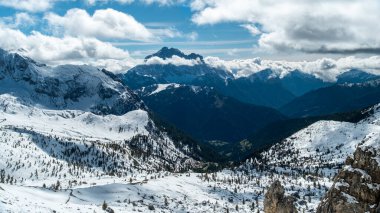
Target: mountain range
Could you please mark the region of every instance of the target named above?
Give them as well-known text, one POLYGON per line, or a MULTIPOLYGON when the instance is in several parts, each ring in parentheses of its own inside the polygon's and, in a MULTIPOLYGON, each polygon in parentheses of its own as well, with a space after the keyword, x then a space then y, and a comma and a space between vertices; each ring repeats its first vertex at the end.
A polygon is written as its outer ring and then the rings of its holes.
POLYGON ((301 70, 295 70, 284 76, 278 76, 274 70, 264 70, 245 77, 237 77, 229 71, 210 67, 201 55, 195 54, 187 55, 176 49, 164 48, 158 52, 146 57, 144 64, 135 67, 123 74, 115 74, 107 70, 85 65, 64 65, 51 67, 19 54, 0 49, 0 145, 2 152, 0 159, 0 211, 9 212, 135 212, 259 212, 280 209, 301 212, 377 212, 380 208, 380 134, 379 77, 354 68, 337 76, 336 82, 326 82, 301 70))
MULTIPOLYGON (((209 144, 222 155, 237 156, 241 157, 241 150, 249 153, 252 147, 257 147, 251 143, 253 135, 259 135, 270 127, 286 123, 293 130, 306 125, 297 126, 304 122, 293 122, 292 119, 313 117, 313 121, 334 114, 347 113, 369 107, 379 102, 380 95, 378 93, 380 76, 375 75, 361 70, 351 69, 338 75, 335 82, 326 81, 312 74, 298 70, 294 70, 282 76, 276 70, 266 69, 244 77, 236 76, 232 73, 223 69, 213 67, 205 62, 202 56, 194 53, 187 55, 177 49, 164 47, 156 53, 147 56, 144 63, 133 68, 124 74, 118 74, 119 79, 127 86, 133 89, 144 101, 146 105, 160 117, 199 141, 209 144), (168 64, 158 60, 169 60, 174 57, 180 58, 197 63, 177 64, 172 60, 168 64)), ((281 135, 281 131, 275 134, 281 135)), ((270 141, 267 137, 263 139, 270 141)))
MULTIPOLYGON (((190 140, 174 141, 167 132, 162 131, 163 127, 156 125, 143 101, 133 92, 119 82, 114 80, 109 72, 89 66, 80 66, 70 65, 51 67, 39 63, 15 53, 11 53, 1 50, 0 55, 0 73, 1 77, 0 100, 2 124, 3 138, 12 138, 14 134, 19 134, 30 142, 29 147, 39 147, 42 153, 36 155, 34 161, 40 161, 46 155, 59 157, 69 168, 73 165, 87 164, 99 173, 113 171, 117 168, 132 171, 133 164, 140 165, 139 171, 144 167, 147 171, 158 170, 163 166, 171 170, 180 170, 193 167, 202 157, 199 155, 201 148, 190 140), (117 159, 112 165, 108 159, 117 159), (88 155, 86 159, 81 158, 80 155, 88 155), (97 160, 100 154, 104 160, 97 160), (121 157, 128 153, 129 158, 121 157)), ((18 147, 13 147, 4 154, 2 165, 12 160, 12 152, 18 147)), ((19 172, 17 178, 25 178, 30 168, 19 172)), ((178 134, 173 130, 171 134, 178 134)))

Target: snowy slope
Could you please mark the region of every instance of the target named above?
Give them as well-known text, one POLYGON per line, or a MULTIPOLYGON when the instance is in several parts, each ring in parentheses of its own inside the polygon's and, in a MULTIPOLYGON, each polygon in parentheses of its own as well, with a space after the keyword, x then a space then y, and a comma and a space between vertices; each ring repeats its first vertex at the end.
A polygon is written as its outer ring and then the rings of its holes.
MULTIPOLYGON (((232 212, 263 212, 263 199, 266 187, 276 179, 280 179, 287 183, 286 187, 293 193, 297 192, 303 195, 311 192, 316 196, 322 196, 325 190, 324 185, 319 189, 306 190, 308 186, 313 187, 313 182, 302 177, 291 177, 254 170, 248 172, 224 170, 218 173, 206 174, 198 174, 192 173, 186 174, 156 173, 142 177, 134 177, 131 182, 129 179, 107 178, 97 179, 99 178, 88 179, 86 183, 75 185, 56 191, 39 187, 31 187, 0 184, 0 208, 14 212, 21 212, 26 209, 33 209, 37 212, 55 211, 62 212, 69 212, 74 210, 78 212, 100 212, 104 200, 115 212, 147 212, 150 204, 158 212, 224 212, 228 210, 232 212)), ((313 200, 312 206, 317 205, 317 201, 313 200)))
POLYGON ((113 176, 125 177, 134 174, 141 174, 163 170, 178 171, 197 167, 199 163, 192 158, 192 149, 180 141, 174 141, 164 132, 159 129, 151 119, 142 101, 119 82, 114 80, 108 72, 89 66, 71 66, 47 67, 20 55, 0 50, 0 135, 0 145, 2 152, 0 159, 0 171, 7 176, 7 182, 31 185, 51 184, 59 180, 63 186, 74 179, 83 180, 90 177, 113 176))
POLYGON ((193 173, 175 174, 166 172, 140 173, 129 174, 125 177, 104 176, 100 178, 95 176, 86 178, 69 185, 67 183, 59 190, 44 189, 41 185, 30 187, 25 184, 16 186, 7 184, 0 184, 0 209, 12 212, 22 212, 26 209, 32 209, 36 212, 56 211, 61 212, 102 212, 102 202, 106 201, 109 207, 118 212, 146 212, 153 208, 158 212, 223 212, 227 211, 232 212, 263 212, 263 205, 264 195, 268 186, 276 180, 280 180, 285 187, 287 195, 292 195, 296 197, 296 207, 299 212, 315 212, 321 199, 333 183, 333 173, 340 167, 345 158, 342 154, 352 154, 354 148, 359 145, 368 147, 379 146, 378 140, 380 136, 379 125, 380 112, 377 105, 373 110, 373 115, 357 124, 343 123, 327 121, 318 122, 297 133, 278 145, 263 153, 263 159, 252 159, 236 168, 227 169, 214 173, 197 174, 193 173), (325 153, 320 165, 308 158, 319 159, 320 153, 325 153), (336 168, 328 164, 323 164, 328 158, 336 168), (315 173, 316 168, 322 169, 323 173, 315 173), (291 160, 293 158, 297 158, 298 163, 291 160), (289 146, 280 148, 281 144, 289 146), (330 152, 326 153, 328 147, 330 152))
POLYGON ((358 123, 353 123, 330 121, 319 121, 296 133, 282 142, 274 146, 269 150, 263 154, 263 157, 268 160, 268 163, 275 165, 288 165, 302 169, 310 169, 319 167, 332 168, 336 169, 343 164, 346 158, 354 152, 358 145, 360 143, 365 139, 380 131, 380 104, 372 108, 374 114, 358 123))
POLYGON ((180 84, 172 83, 170 84, 158 84, 146 87, 143 87, 139 92, 139 94, 146 96, 147 95, 151 95, 159 93, 166 90, 166 89, 177 88, 182 86, 180 84))
POLYGON ((5 94, 0 96, 0 117, 2 121, 0 127, 2 154, 0 161, 0 168, 5 168, 5 173, 10 175, 19 182, 32 180, 37 182, 48 179, 57 180, 55 179, 69 180, 75 177, 82 177, 108 175, 115 174, 124 176, 131 172, 142 172, 157 171, 165 169, 178 170, 185 169, 195 164, 194 160, 178 150, 171 139, 163 133, 157 131, 145 110, 134 110, 120 116, 112 115, 101 116, 88 112, 76 110, 48 110, 19 103, 15 97, 5 94))

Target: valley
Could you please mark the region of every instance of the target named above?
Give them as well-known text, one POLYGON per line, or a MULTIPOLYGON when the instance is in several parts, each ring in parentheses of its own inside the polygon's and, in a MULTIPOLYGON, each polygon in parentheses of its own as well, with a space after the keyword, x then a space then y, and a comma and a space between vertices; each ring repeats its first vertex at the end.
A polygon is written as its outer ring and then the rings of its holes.
MULTIPOLYGON (((295 100, 319 91, 336 87, 363 88, 365 100, 348 112, 344 109, 327 110, 328 114, 312 117, 291 117, 282 113, 279 109, 248 103, 224 94, 216 87, 183 82, 183 78, 162 77, 176 80, 148 84, 142 87, 130 86, 119 76, 104 70, 89 66, 66 66, 50 67, 18 54, 2 51, 1 63, 0 128, 2 154, 0 160, 0 209, 6 212, 22 212, 27 209, 36 212, 261 212, 267 209, 272 190, 280 190, 273 183, 279 183, 285 192, 280 196, 290 196, 297 212, 316 212, 331 189, 348 184, 338 182, 335 176, 350 168, 344 164, 362 149, 369 147, 380 154, 380 107, 372 97, 372 87, 377 88, 376 80, 371 79, 362 83, 350 83, 327 86, 305 93, 295 100)), ((196 69, 197 74, 189 70, 189 75, 219 74, 217 70, 208 71, 204 63, 202 70, 196 69)), ((377 192, 378 182, 368 182, 367 174, 362 171, 360 178, 377 192)), ((356 208, 377 208, 370 200, 365 206, 356 208)), ((363 199, 354 194, 349 200, 363 199)), ((185 56, 191 59, 197 54, 185 56)), ((225 80, 233 77, 228 73, 225 80)), ((174 56, 169 54, 161 59, 174 56)))

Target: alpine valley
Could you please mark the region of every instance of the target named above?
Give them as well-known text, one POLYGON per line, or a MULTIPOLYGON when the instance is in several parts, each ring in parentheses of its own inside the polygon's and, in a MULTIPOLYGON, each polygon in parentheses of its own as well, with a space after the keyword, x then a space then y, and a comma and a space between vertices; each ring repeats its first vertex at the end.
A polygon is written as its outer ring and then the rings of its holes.
MULTIPOLYGON (((128 70, 116 73, 89 65, 68 65, 50 66, 36 61, 17 51, 0 50, 0 212, 265 212, 269 213, 282 212, 363 212, 380 213, 380 76, 374 72, 353 68, 332 73, 327 77, 318 73, 290 67, 283 69, 267 68, 260 70, 227 69, 196 53, 186 54, 175 48, 162 47, 159 51, 148 56, 138 65, 128 70)), ((258 65, 261 59, 255 59, 258 65)))

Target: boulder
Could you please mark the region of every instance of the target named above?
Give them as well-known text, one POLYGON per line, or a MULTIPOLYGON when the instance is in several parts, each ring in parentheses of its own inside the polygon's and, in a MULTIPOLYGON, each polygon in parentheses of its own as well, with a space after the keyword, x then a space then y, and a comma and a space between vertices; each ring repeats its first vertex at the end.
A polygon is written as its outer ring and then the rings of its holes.
POLYGON ((276 180, 269 188, 266 194, 265 193, 264 206, 264 212, 269 213, 293 213, 297 212, 297 211, 294 204, 295 200, 295 198, 291 196, 285 196, 285 190, 284 188, 278 180, 276 180))

